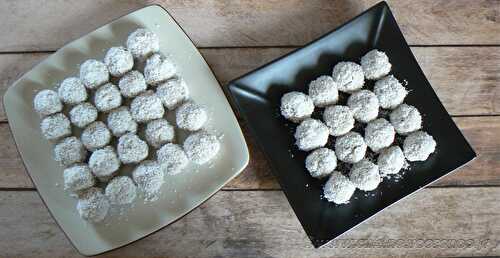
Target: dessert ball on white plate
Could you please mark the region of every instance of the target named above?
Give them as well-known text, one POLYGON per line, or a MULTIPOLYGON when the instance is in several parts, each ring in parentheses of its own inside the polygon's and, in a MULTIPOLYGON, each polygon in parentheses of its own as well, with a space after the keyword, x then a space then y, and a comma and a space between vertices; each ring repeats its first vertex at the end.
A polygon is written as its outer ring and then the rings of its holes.
POLYGON ((397 174, 403 167, 405 163, 405 158, 403 152, 399 146, 392 146, 382 150, 379 155, 377 159, 377 164, 379 168, 379 171, 382 176, 387 175, 393 174, 397 174))
POLYGON ((350 199, 354 193, 356 189, 355 185, 345 176, 338 171, 334 171, 324 186, 323 190, 323 194, 326 199, 330 202, 334 202, 336 204, 343 204, 348 203, 350 199))
POLYGON ((81 136, 81 140, 83 144, 88 150, 93 151, 97 149, 101 148, 109 144, 111 140, 111 134, 109 130, 106 126, 102 121, 95 121, 87 126, 82 132, 81 136))
POLYGON ((393 127, 387 120, 382 118, 378 118, 369 122, 366 127, 364 133, 364 140, 368 146, 372 151, 377 152, 386 147, 390 146, 394 142, 395 136, 395 131, 393 127))
POLYGON ((62 140, 54 146, 54 160, 61 162, 65 166, 84 161, 87 155, 87 151, 84 147, 82 143, 78 138, 72 136, 66 138, 62 140))
POLYGON ((181 104, 186 101, 189 97, 189 90, 185 81, 181 78, 176 78, 165 81, 165 82, 160 84, 156 89, 156 94, 161 100, 163 104, 167 109, 172 110, 176 108, 181 104))
POLYGON ((389 61, 389 59, 385 53, 376 49, 374 49, 365 54, 361 59, 361 65, 366 79, 372 80, 376 80, 381 78, 389 73, 392 65, 389 61))
POLYGON ((305 165, 307 170, 308 170, 312 177, 317 178, 322 178, 326 177, 331 174, 337 165, 337 159, 334 151, 327 148, 319 148, 310 153, 307 157, 305 161, 305 165))
POLYGON ((379 109, 379 103, 377 98, 375 94, 368 90, 361 90, 352 94, 348 99, 347 104, 353 113, 354 118, 359 122, 366 123, 376 118, 377 118, 379 109))
POLYGON ((204 107, 192 101, 188 101, 181 105, 176 111, 176 123, 179 128, 190 131, 196 131, 202 128, 208 120, 208 116, 206 111, 204 107))
POLYGON ((84 85, 89 89, 94 89, 103 84, 107 83, 109 80, 109 73, 108 69, 104 63, 100 61, 92 59, 90 59, 82 63, 80 67, 80 78, 84 85))
POLYGON ((149 56, 153 53, 159 51, 159 39, 157 35, 153 32, 147 29, 143 28, 139 28, 130 34, 129 35, 126 42, 127 49, 131 52, 132 56, 140 60, 143 60, 149 56))
POLYGON ((190 160, 196 164, 201 165, 206 163, 213 159, 217 154, 220 148, 220 142, 216 136, 204 131, 199 131, 188 136, 185 140, 183 144, 184 151, 190 160))
POLYGON ((46 139, 51 140, 56 140, 71 134, 71 126, 70 121, 64 114, 60 113, 55 113, 57 114, 50 115, 42 119, 40 126, 42 134, 46 139))
POLYGON ((166 143, 173 141, 175 136, 175 131, 173 126, 165 119, 157 119, 151 121, 147 123, 145 131, 145 137, 147 142, 153 147, 157 148, 166 143))
POLYGON ((70 119, 73 124, 74 125, 80 128, 82 128, 93 122, 97 119, 98 115, 98 112, 96 108, 92 104, 88 102, 84 102, 77 105, 72 108, 69 113, 70 119))
POLYGON ((137 188, 131 178, 126 176, 117 176, 110 180, 107 185, 105 189, 105 195, 109 201, 111 205, 124 205, 132 203, 135 199, 137 194, 137 188))
POLYGON ((119 137, 126 133, 137 133, 137 123, 133 120, 132 116, 127 107, 123 106, 116 109, 110 111, 107 117, 107 124, 113 135, 119 137))
POLYGON ((158 163, 150 160, 147 160, 140 163, 135 169, 132 174, 133 178, 137 185, 139 189, 143 194, 146 201, 154 201, 159 198, 160 190, 164 182, 164 175, 163 171, 158 163))
POLYGON ((310 117, 314 110, 314 104, 312 99, 307 95, 303 93, 294 91, 293 92, 289 92, 283 95, 281 99, 281 105, 280 110, 282 115, 287 119, 293 122, 298 123, 305 119, 310 117))
POLYGON ((76 208, 80 216, 84 219, 90 222, 99 222, 103 220, 106 216, 108 212, 110 205, 107 199, 103 194, 101 189, 96 187, 91 187, 83 192, 79 197, 76 208))
POLYGON ((382 179, 380 175, 378 166, 367 159, 364 159, 352 165, 349 177, 352 183, 358 188, 363 191, 370 191, 375 190, 378 186, 382 179))
POLYGON ((294 135, 296 140, 296 144, 300 150, 307 151, 322 147, 327 143, 329 134, 329 130, 327 126, 320 121, 315 119, 308 118, 300 123, 297 127, 294 135))
POLYGON ((106 83, 97 89, 94 96, 94 103, 96 107, 99 111, 106 112, 118 107, 122 105, 122 97, 120 91, 117 86, 111 83, 106 83))
POLYGON ((80 79, 74 77, 70 77, 63 80, 59 86, 58 90, 58 94, 61 101, 67 104, 74 105, 85 101, 88 96, 87 91, 84 85, 80 79))
POLYGON ((309 87, 308 93, 313 102, 316 107, 323 107, 337 103, 338 99, 338 91, 336 83, 331 76, 321 76, 316 79, 310 82, 309 87))
POLYGON ((92 187, 96 184, 94 177, 91 172, 89 167, 85 164, 81 163, 80 164, 76 164, 65 169, 63 173, 64 181, 64 190, 75 192, 92 187))
POLYGON ((133 118, 136 122, 143 123, 155 119, 162 118, 165 112, 164 108, 160 99, 151 91, 146 91, 133 99, 130 105, 130 111, 133 118))
POLYGON ((112 76, 118 77, 123 75, 132 69, 134 64, 133 57, 130 51, 120 45, 119 47, 111 47, 106 53, 104 58, 104 62, 106 65, 109 72, 112 76))
POLYGON ((119 158, 123 164, 127 164, 134 163, 138 163, 145 159, 148 156, 149 148, 146 142, 142 140, 136 135, 131 133, 127 133, 119 138, 117 146, 117 150, 119 158))
POLYGON ((55 91, 46 89, 47 90, 42 90, 36 94, 36 95, 34 99, 34 108, 36 112, 43 116, 45 116, 60 112, 63 108, 63 105, 59 98, 58 94, 55 91))
POLYGON ((422 118, 419 111, 413 106, 405 104, 401 104, 394 110, 389 114, 390 121, 397 133, 404 135, 411 133, 420 129, 422 125, 422 118))
POLYGON ((434 138, 430 135, 423 131, 417 131, 410 134, 406 137, 404 141, 403 148, 404 154, 407 160, 412 161, 425 161, 429 156, 431 154, 435 151, 436 145, 434 138))
POLYGON ((139 94, 143 92, 147 89, 147 85, 144 76, 139 71, 133 70, 124 75, 124 76, 120 78, 118 85, 123 96, 129 98, 134 97, 139 94))
POLYGON ((325 108, 323 115, 323 119, 325 123, 328 127, 331 135, 334 136, 338 136, 343 135, 349 132, 354 127, 355 121, 353 114, 349 108, 350 107, 338 105, 333 106, 329 106, 325 108))
POLYGON ((394 109, 403 102, 408 93, 406 89, 392 74, 381 79, 376 82, 374 88, 374 92, 377 97, 379 101, 380 106, 385 109, 394 109))
POLYGON ((156 85, 169 79, 175 76, 177 71, 174 61, 169 57, 163 55, 156 53, 147 59, 146 64, 144 68, 144 76, 148 85, 156 85))
POLYGON ((120 162, 115 151, 110 145, 101 149, 94 151, 91 155, 88 162, 90 168, 93 174, 99 178, 107 178, 113 175, 120 167, 120 162))
POLYGON ((363 138, 359 133, 353 132, 348 132, 348 133, 337 138, 335 144, 335 153, 338 159, 341 161, 349 163, 355 163, 363 159, 366 152, 367 146, 363 138))
POLYGON ((337 84, 338 90, 343 92, 350 93, 356 91, 360 89, 364 86, 364 77, 363 70, 361 66, 353 62, 340 62, 333 67, 332 77, 337 84))
POLYGON ((189 161, 187 155, 183 149, 179 145, 171 143, 167 143, 157 150, 157 158, 159 163, 168 175, 174 175, 178 174, 188 165, 189 161))

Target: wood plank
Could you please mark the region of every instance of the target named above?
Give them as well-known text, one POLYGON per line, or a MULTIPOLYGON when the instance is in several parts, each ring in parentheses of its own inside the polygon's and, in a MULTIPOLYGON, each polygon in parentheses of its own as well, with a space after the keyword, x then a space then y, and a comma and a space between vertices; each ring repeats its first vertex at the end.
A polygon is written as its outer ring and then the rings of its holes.
MULTIPOLYGON (((283 2, 274 0, 270 1, 253 0, 241 1, 205 1, 201 0, 185 1, 156 0, 144 1, 116 1, 94 0, 90 1, 60 0, 45 2, 35 0, 9 1, 0 2, 0 51, 42 51, 59 49, 64 43, 77 38, 114 19, 148 4, 159 4, 167 9, 199 47, 244 46, 300 46, 335 28, 378 2, 378 0, 349 1, 345 0, 330 1, 326 0, 318 1, 296 0, 283 2)), ((389 3, 409 43, 421 45, 444 44, 500 44, 500 5, 499 1, 483 0, 470 1, 466 0, 449 1, 445 0, 390 0, 389 3)))
MULTIPOLYGON (((151 256, 174 257, 283 257, 338 256, 342 257, 391 256, 500 256, 500 247, 498 240, 500 233, 500 210, 497 205, 500 194, 500 188, 436 188, 424 190, 393 206, 346 234, 336 241, 320 249, 313 249, 282 193, 277 191, 220 192, 198 208, 175 223, 146 238, 125 247, 106 254, 107 257, 138 257, 151 256), (380 239, 400 239, 399 248, 388 248, 395 245, 388 245, 384 248, 371 248, 365 243, 383 243, 380 239), (472 247, 465 248, 458 246, 449 249, 444 246, 445 240, 462 240, 473 242, 472 247), (418 247, 410 244, 419 239, 428 245, 418 247)), ((22 257, 29 255, 40 257, 74 257, 79 256, 52 219, 36 194, 30 191, 24 192, 0 191, 0 257, 22 257)))

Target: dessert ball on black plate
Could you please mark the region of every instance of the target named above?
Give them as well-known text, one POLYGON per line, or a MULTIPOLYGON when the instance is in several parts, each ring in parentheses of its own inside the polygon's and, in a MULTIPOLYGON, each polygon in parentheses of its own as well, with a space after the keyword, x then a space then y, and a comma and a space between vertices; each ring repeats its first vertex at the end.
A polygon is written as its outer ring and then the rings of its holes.
POLYGON ((301 124, 297 127, 294 135, 296 140, 296 144, 299 149, 304 151, 308 151, 325 146, 328 140, 329 130, 327 126, 320 121, 315 119, 308 118, 300 123, 301 124))
POLYGON ((281 99, 281 105, 280 110, 282 115, 287 119, 295 123, 299 123, 303 120, 310 117, 314 110, 314 104, 312 99, 307 95, 303 93, 299 92, 290 92, 283 95, 281 99))

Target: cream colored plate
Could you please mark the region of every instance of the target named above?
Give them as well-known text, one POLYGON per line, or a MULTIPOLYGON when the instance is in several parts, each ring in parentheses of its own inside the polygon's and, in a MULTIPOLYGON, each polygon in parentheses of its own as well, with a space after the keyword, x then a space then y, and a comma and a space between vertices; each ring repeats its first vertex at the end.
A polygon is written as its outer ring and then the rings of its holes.
POLYGON ((25 166, 45 203, 55 219, 79 252, 85 255, 95 255, 127 244, 160 229, 184 215, 202 203, 243 170, 249 159, 248 149, 238 123, 224 94, 210 69, 191 41, 165 10, 158 6, 149 6, 122 17, 66 45, 32 69, 10 87, 4 97, 4 103, 10 126, 25 166), (62 188, 62 167, 52 159, 52 145, 42 137, 39 128, 40 117, 32 110, 32 100, 36 92, 42 89, 51 88, 66 77, 78 74, 79 64, 90 58, 102 59, 106 50, 110 47, 124 44, 128 33, 139 27, 146 27, 158 34, 162 53, 170 54, 178 66, 180 73, 188 84, 192 98, 197 102, 205 105, 211 113, 208 130, 223 136, 221 140, 221 150, 216 159, 210 166, 198 167, 190 165, 184 173, 174 176, 167 176, 160 200, 146 205, 141 199, 135 202, 134 206, 120 215, 116 211, 102 223, 95 225, 86 222, 80 218, 75 209, 76 200, 70 197, 62 188))

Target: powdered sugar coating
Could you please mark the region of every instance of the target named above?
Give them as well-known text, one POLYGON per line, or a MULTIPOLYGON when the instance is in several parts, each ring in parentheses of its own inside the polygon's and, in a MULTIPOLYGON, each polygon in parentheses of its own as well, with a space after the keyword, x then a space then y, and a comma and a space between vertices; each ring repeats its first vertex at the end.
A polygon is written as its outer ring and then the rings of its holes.
POLYGON ((350 131, 354 126, 355 120, 351 111, 347 106, 336 105, 332 106, 328 106, 324 111, 323 115, 323 119, 325 123, 328 127, 331 135, 334 136, 338 136, 343 135, 350 131))
POLYGON ((382 180, 380 175, 378 166, 367 159, 363 159, 352 166, 349 177, 352 183, 358 188, 363 191, 371 191, 376 189, 382 180))
POLYGON ((63 109, 63 105, 59 98, 58 93, 52 90, 45 89, 37 93, 35 97, 33 102, 35 111, 40 114, 40 115, 45 116, 60 112, 63 109))
POLYGON ((167 143, 159 149, 157 151, 157 159, 161 166, 168 175, 174 175, 178 174, 188 165, 189 161, 187 155, 183 149, 179 145, 171 143, 167 143))
POLYGON ((84 102, 77 105, 72 108, 69 113, 71 122, 76 126, 80 128, 82 128, 93 122, 97 119, 98 113, 97 109, 92 104, 88 102, 84 102))
POLYGON ((108 70, 106 66, 103 62, 93 59, 89 59, 83 63, 80 67, 80 78, 85 86, 89 89, 94 89, 103 84, 109 82, 109 74, 108 70))
POLYGON ((95 181, 94 177, 91 172, 89 167, 85 164, 76 164, 72 166, 65 169, 63 173, 64 181, 64 190, 69 191, 75 192, 83 190, 91 187, 95 185, 95 181))
POLYGON ((338 90, 343 92, 350 93, 356 91, 360 89, 364 86, 364 76, 363 71, 361 66, 353 62, 340 62, 335 65, 333 69, 332 76, 333 80, 337 83, 338 90))
POLYGON ((384 52, 374 49, 364 55, 361 59, 361 65, 366 79, 373 80, 379 79, 387 75, 390 71, 392 66, 387 56, 384 52))
POLYGON ((118 155, 123 164, 127 164, 134 163, 138 163, 145 159, 148 156, 149 148, 146 142, 142 140, 136 135, 131 133, 127 133, 119 138, 117 148, 118 155))
POLYGON ((126 133, 137 133, 137 123, 133 119, 127 107, 123 106, 109 112, 107 119, 107 124, 113 135, 119 137, 126 133))
POLYGON ((113 205, 124 205, 132 203, 135 199, 137 195, 137 188, 132 179, 126 176, 118 176, 109 181, 105 189, 105 195, 109 201, 113 205))
POLYGON ((338 171, 334 171, 324 186, 323 191, 324 196, 329 202, 333 202, 337 204, 343 204, 348 203, 350 199, 354 193, 356 189, 355 185, 346 177, 338 171))
POLYGON ((49 140, 56 140, 71 134, 71 127, 69 119, 65 115, 61 113, 57 113, 43 118, 40 125, 41 131, 44 137, 49 140))
POLYGON ((174 78, 176 79, 171 79, 159 85, 156 90, 156 94, 161 100, 163 104, 167 109, 172 110, 176 108, 181 104, 186 101, 189 97, 189 90, 185 81, 181 78, 174 78))
POLYGON ((399 146, 392 146, 382 150, 379 155, 377 159, 377 164, 379 168, 379 171, 382 176, 387 175, 393 174, 397 174, 403 167, 405 162, 405 158, 403 152, 399 146))
POLYGON ((382 149, 389 146, 394 142, 395 136, 395 131, 393 127, 387 120, 382 118, 378 118, 369 122, 366 127, 364 133, 364 140, 368 146, 372 151, 377 152, 382 149))
POLYGON ((176 111, 176 123, 179 128, 190 131, 196 131, 202 128, 205 124, 208 119, 207 113, 204 107, 192 101, 188 101, 181 105, 176 111))
POLYGON ((389 116, 391 124, 393 125, 397 133, 404 135, 415 131, 420 129, 422 125, 422 118, 419 111, 413 106, 405 104, 400 104, 396 109, 391 112, 389 116))
POLYGON ((216 156, 219 151, 220 147, 220 143, 216 136, 204 131, 199 131, 188 136, 184 142, 183 147, 186 154, 191 161, 199 165, 205 164, 211 160, 216 156))
POLYGON ((84 219, 90 222, 99 222, 103 220, 106 216, 108 212, 110 205, 108 201, 102 193, 101 189, 96 187, 92 187, 84 191, 84 193, 80 195, 77 204, 76 208, 80 216, 84 219))
POLYGON ((164 56, 158 53, 156 53, 147 59, 146 64, 144 68, 144 76, 148 85, 156 85, 171 78, 175 76, 177 71, 176 67, 173 61, 170 57, 164 56))
POLYGON ((298 123, 305 119, 310 117, 314 110, 314 104, 312 99, 307 95, 301 92, 289 92, 283 95, 281 99, 281 103, 280 110, 282 115, 287 119, 293 122, 298 123))
POLYGON ((74 163, 82 162, 86 159, 87 152, 82 143, 78 138, 72 136, 66 138, 62 140, 54 146, 54 160, 61 162, 65 167, 74 163))
POLYGON ((147 123, 145 131, 145 137, 147 142, 152 146, 156 148, 166 143, 174 141, 175 133, 174 127, 165 119, 157 119, 151 121, 147 123))
POLYGON ((347 104, 351 110, 355 119, 360 122, 365 123, 377 118, 379 109, 379 103, 377 98, 375 94, 368 90, 361 90, 352 94, 348 99, 347 104))
POLYGON ((124 75, 119 81, 118 86, 120 89, 121 94, 125 97, 129 98, 134 97, 139 94, 143 92, 147 89, 147 85, 144 77, 143 74, 138 71, 134 70, 132 70, 124 75))
POLYGON ((306 169, 308 170, 312 177, 317 178, 323 178, 329 176, 333 172, 337 165, 337 159, 334 151, 327 148, 319 148, 309 154, 306 159, 305 162, 306 169))
POLYGON ((111 47, 106 53, 104 58, 104 62, 106 65, 109 72, 112 76, 118 77, 123 75, 132 69, 134 64, 133 57, 131 53, 125 47, 120 46, 118 47, 111 47))
POLYGON ((159 39, 157 35, 153 32, 144 28, 140 28, 129 34, 126 43, 127 47, 133 56, 133 57, 138 59, 143 60, 153 53, 159 51, 159 39))
POLYGON ((88 95, 86 89, 84 85, 80 79, 74 77, 70 77, 63 80, 60 85, 58 89, 58 95, 62 102, 73 105, 83 102, 87 99, 88 95))
POLYGON ((376 82, 374 88, 374 92, 377 97, 379 101, 380 106, 385 109, 394 109, 403 102, 408 93, 406 89, 392 74, 381 79, 376 82))
POLYGON ((337 103, 338 99, 338 91, 336 83, 331 76, 321 76, 316 79, 310 82, 309 87, 308 93, 316 107, 323 107, 337 103))
POLYGON ((431 154, 435 151, 436 145, 434 138, 430 135, 423 131, 417 131, 408 135, 404 140, 403 149, 405 157, 410 161, 426 161, 430 154, 431 154))
POLYGON ((94 151, 91 155, 88 163, 91 170, 94 175, 100 178, 106 178, 112 176, 120 167, 120 162, 115 151, 110 145, 101 149, 94 151))
POLYGON ((81 136, 81 140, 83 144, 88 150, 93 151, 108 145, 111 140, 111 134, 109 130, 105 124, 101 121, 95 121, 87 126, 82 132, 81 136))
POLYGON ((349 163, 355 163, 363 159, 365 155, 367 147, 366 142, 365 144, 363 137, 358 133, 354 132, 350 132, 346 134, 337 138, 335 144, 335 151, 337 158, 341 161, 349 163))
POLYGON ((132 174, 133 175, 133 179, 136 183, 138 187, 144 195, 146 201, 153 201, 158 200, 161 188, 164 182, 164 175, 163 171, 158 163, 150 160, 147 160, 140 163, 135 169, 132 174))
POLYGON ((155 119, 162 118, 165 112, 164 108, 160 99, 151 91, 146 91, 133 99, 130 105, 130 109, 132 116, 136 122, 143 123, 155 119))
POLYGON ((320 121, 312 118, 308 118, 300 123, 301 124, 297 127, 294 135, 296 140, 296 144, 300 150, 309 151, 324 146, 327 142, 329 134, 329 130, 327 126, 320 121))
POLYGON ((94 96, 94 103, 96 107, 99 111, 106 112, 118 107, 122 105, 122 97, 120 91, 117 86, 111 83, 107 83, 97 89, 94 96))

